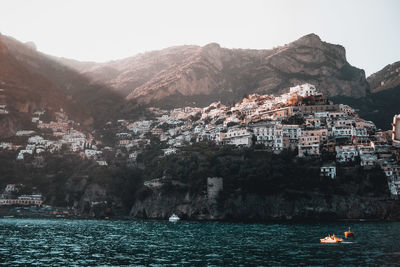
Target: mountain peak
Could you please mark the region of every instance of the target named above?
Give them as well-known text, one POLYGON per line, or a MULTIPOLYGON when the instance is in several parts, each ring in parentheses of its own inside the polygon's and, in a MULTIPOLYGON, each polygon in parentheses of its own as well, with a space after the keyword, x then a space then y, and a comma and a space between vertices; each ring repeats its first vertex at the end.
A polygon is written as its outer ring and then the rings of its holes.
POLYGON ((310 33, 310 34, 305 35, 300 38, 299 39, 299 40, 304 39, 314 40, 322 42, 319 36, 318 35, 314 33, 310 33))
POLYGON ((204 46, 203 45, 203 49, 210 49, 221 48, 221 47, 218 43, 214 42, 207 44, 204 46))
POLYGON ((311 33, 312 34, 308 34, 291 43, 292 44, 300 46, 316 47, 321 48, 323 47, 323 42, 317 34, 311 33))

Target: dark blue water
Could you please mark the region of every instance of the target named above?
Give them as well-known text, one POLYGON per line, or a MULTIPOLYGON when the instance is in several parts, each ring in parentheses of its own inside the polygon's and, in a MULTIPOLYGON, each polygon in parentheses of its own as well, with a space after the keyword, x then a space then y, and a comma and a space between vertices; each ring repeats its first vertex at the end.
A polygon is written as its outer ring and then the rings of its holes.
POLYGON ((232 265, 326 265, 393 265, 400 264, 400 223, 373 223, 291 224, 271 224, 265 225, 255 224, 200 223, 190 222, 171 223, 158 221, 95 221, 73 220, 21 219, 0 219, 0 263, 6 265, 104 265, 151 265, 155 266, 160 265, 207 265, 211 266, 232 265), (321 244, 318 239, 324 237, 329 233, 335 233, 341 237, 349 225, 356 234, 355 239, 339 244, 321 244))

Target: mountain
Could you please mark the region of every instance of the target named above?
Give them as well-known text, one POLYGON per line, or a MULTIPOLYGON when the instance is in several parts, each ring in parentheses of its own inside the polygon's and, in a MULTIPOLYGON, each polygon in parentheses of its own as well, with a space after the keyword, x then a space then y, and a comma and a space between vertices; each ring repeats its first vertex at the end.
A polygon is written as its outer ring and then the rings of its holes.
POLYGON ((62 107, 61 99, 66 96, 50 81, 41 75, 30 71, 14 57, 12 52, 8 48, 2 40, 4 38, 0 38, 0 105, 5 106, 6 114, 0 115, 0 136, 9 136, 14 134, 17 130, 25 127, 29 127, 29 116, 33 111, 46 108, 52 110, 58 110, 62 107))
POLYGON ((115 109, 118 109, 124 102, 123 98, 102 84, 95 83, 75 70, 58 62, 51 57, 37 51, 33 43, 29 43, 25 44, 5 35, 0 35, 0 80, 2 92, 0 92, 2 104, 5 104, 11 112, 7 115, 2 115, 0 118, 3 131, 0 127, 0 135, 8 135, 15 131, 17 127, 12 127, 12 121, 17 122, 21 119, 12 119, 18 117, 29 117, 33 111, 40 109, 47 109, 56 111, 62 108, 75 120, 87 126, 102 120, 106 120, 109 116, 114 114, 115 109))
POLYGON ((306 82, 314 84, 328 96, 342 95, 356 97, 365 96, 368 91, 369 87, 363 70, 353 67, 346 61, 345 50, 342 46, 323 42, 316 34, 309 34, 289 44, 268 50, 234 49, 221 48, 218 44, 212 43, 202 47, 198 46, 179 46, 142 54, 129 58, 103 63, 86 62, 82 63, 65 59, 58 60, 73 68, 97 82, 104 83, 130 100, 135 100, 141 103, 149 103, 167 105, 185 105, 194 102, 199 105, 204 105, 219 100, 230 103, 239 100, 245 95, 251 93, 281 93, 291 86, 306 82))
POLYGON ((379 128, 386 130, 390 130, 394 114, 400 114, 400 107, 399 103, 400 97, 400 62, 395 62, 395 63, 388 65, 381 70, 368 77, 367 80, 370 86, 370 92, 360 98, 337 96, 332 98, 335 102, 347 104, 357 109, 361 117, 373 121, 377 126, 379 128))
POLYGON ((400 61, 399 61, 392 64, 390 64, 385 67, 381 70, 373 74, 367 78, 367 80, 370 85, 370 89, 372 93, 376 93, 381 91, 388 90, 395 88, 399 86, 400 86, 400 61))
POLYGON ((375 122, 379 128, 389 129, 393 113, 400 113, 396 99, 400 98, 400 62, 389 65, 366 79, 363 70, 351 66, 346 60, 345 49, 341 46, 323 42, 316 34, 309 34, 291 43, 268 50, 234 49, 223 48, 214 42, 203 47, 191 45, 170 47, 159 51, 148 52, 124 59, 104 63, 84 62, 51 56, 38 52, 34 43, 22 43, 8 36, 0 35, 0 90, 0 105, 5 104, 10 112, 8 116, 0 114, 0 133, 12 134, 16 129, 29 124, 28 114, 35 110, 46 108, 53 110, 63 109, 75 120, 89 127, 101 124, 116 117, 126 117, 133 114, 132 108, 145 104, 164 106, 207 105, 212 102, 220 100, 224 103, 233 103, 250 93, 270 93, 279 94, 287 91, 288 87, 306 82, 314 84, 326 95, 335 101, 349 104, 359 109, 360 115, 375 122))

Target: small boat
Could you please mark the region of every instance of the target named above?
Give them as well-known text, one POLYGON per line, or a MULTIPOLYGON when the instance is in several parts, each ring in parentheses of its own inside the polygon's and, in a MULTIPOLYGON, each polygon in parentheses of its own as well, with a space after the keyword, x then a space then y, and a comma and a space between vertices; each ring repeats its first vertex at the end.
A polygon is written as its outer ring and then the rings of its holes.
POLYGON ((346 230, 344 233, 345 237, 345 238, 352 237, 354 237, 354 232, 351 231, 350 226, 347 232, 346 230))
POLYGON ((332 237, 330 234, 329 236, 319 240, 321 241, 319 242, 324 243, 339 243, 345 241, 341 238, 336 237, 333 233, 332 237))
POLYGON ((169 218, 169 222, 176 222, 180 220, 180 219, 176 214, 172 214, 169 218))

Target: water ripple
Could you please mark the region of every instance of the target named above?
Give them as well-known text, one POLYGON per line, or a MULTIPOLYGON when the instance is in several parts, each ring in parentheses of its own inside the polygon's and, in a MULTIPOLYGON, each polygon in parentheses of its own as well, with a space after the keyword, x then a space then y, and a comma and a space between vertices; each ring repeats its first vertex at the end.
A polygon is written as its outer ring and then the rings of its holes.
POLYGON ((0 219, 0 253, 1 265, 23 266, 28 265, 58 265, 81 266, 95 265, 108 266, 124 265, 145 266, 185 266, 202 265, 215 266, 228 265, 235 266, 258 265, 391 265, 400 263, 400 242, 398 238, 400 231, 400 223, 354 223, 350 225, 356 233, 356 238, 341 244, 320 244, 318 239, 330 233, 342 234, 349 224, 345 223, 317 224, 270 224, 266 225, 254 224, 250 225, 242 224, 184 222, 174 224, 158 221, 115 221, 22 219, 0 219))

